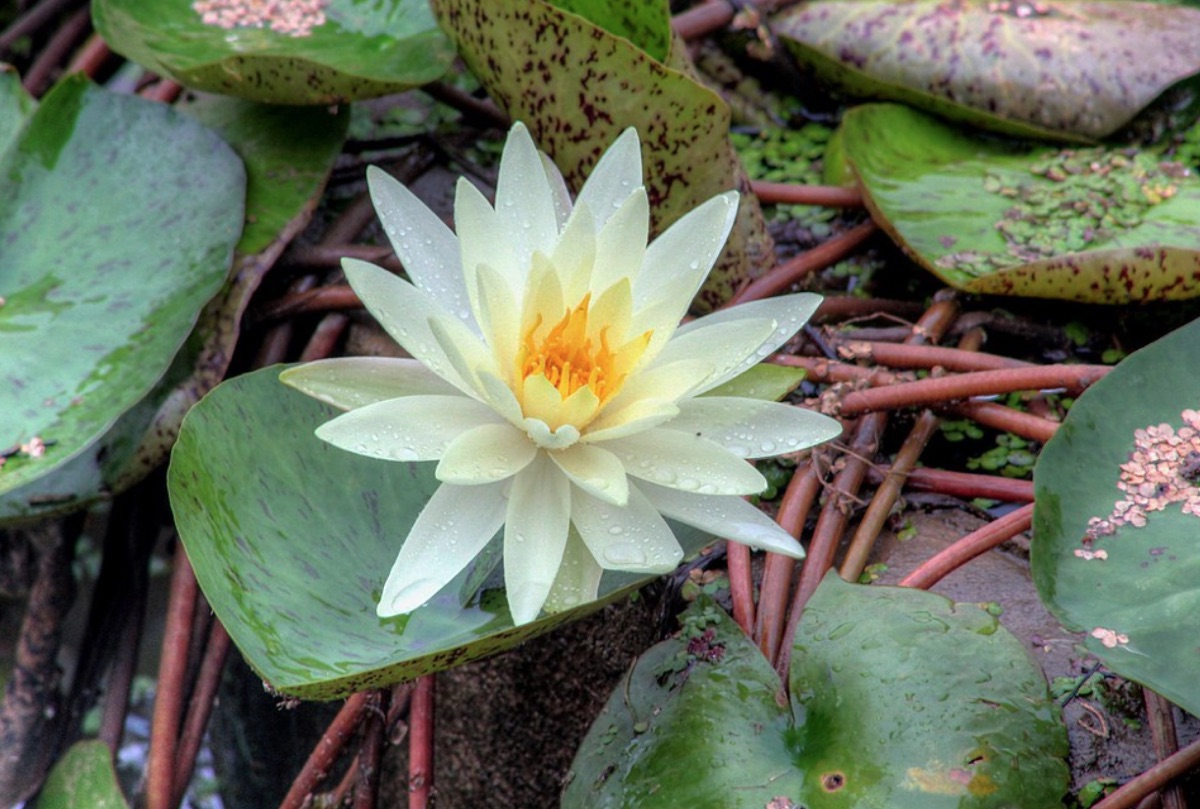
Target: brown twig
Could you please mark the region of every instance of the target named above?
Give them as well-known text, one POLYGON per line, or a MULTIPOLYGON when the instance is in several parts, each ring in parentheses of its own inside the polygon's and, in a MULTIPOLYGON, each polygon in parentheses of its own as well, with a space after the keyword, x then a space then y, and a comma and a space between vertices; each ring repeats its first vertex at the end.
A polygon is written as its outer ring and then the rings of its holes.
POLYGON ((180 806, 192 777, 195 763, 214 704, 222 673, 232 640, 219 620, 213 620, 198 673, 196 684, 191 697, 178 746, 175 762, 173 806, 180 806))
POLYGON ((294 270, 327 270, 340 268, 342 258, 355 258, 373 263, 397 272, 402 269, 390 246, 348 243, 324 244, 296 247, 287 253, 281 264, 281 269, 294 270))
POLYGON ((726 550, 727 574, 729 578, 734 620, 747 635, 751 635, 755 624, 755 607, 754 603, 750 548, 742 543, 730 540, 726 550))
POLYGON ((1027 439, 1043 443, 1048 442, 1058 430, 1060 423, 996 403, 988 402, 967 402, 944 408, 944 412, 972 420, 984 426, 1003 432, 1009 432, 1027 439))
POLYGON ((166 104, 172 103, 179 97, 183 90, 181 85, 169 79, 160 79, 139 91, 138 95, 145 99, 166 104))
POLYGON ((751 189, 763 204, 794 204, 851 208, 863 207, 862 191, 857 187, 809 185, 763 181, 751 181, 751 189))
POLYGON ((41 50, 24 75, 22 85, 31 96, 38 97, 49 87, 56 71, 60 69, 67 56, 80 40, 84 38, 91 25, 90 11, 87 7, 73 13, 56 31, 41 50))
POLYGON ((890 368, 911 369, 928 369, 939 367, 951 372, 965 372, 1034 366, 1030 363, 998 355, 969 351, 958 348, 858 340, 852 336, 834 335, 830 340, 837 346, 839 357, 844 360, 867 360, 890 368))
POLYGON ((353 809, 375 809, 378 797, 381 761, 385 740, 385 721, 389 706, 391 691, 381 690, 374 693, 365 716, 362 730, 363 742, 356 761, 357 781, 354 792, 353 809))
POLYGON ((825 296, 811 320, 812 323, 823 323, 853 319, 888 315, 903 318, 916 318, 923 312, 922 304, 914 302, 889 299, 861 298, 851 295, 825 296))
POLYGON ((1097 803, 1093 804, 1092 809, 1132 809, 1144 798, 1176 779, 1190 772, 1200 766, 1200 739, 1183 748, 1179 752, 1160 762, 1131 780, 1097 803))
POLYGON ((841 260, 855 251, 878 229, 872 220, 856 226, 777 266, 744 287, 728 302, 729 306, 770 297, 786 289, 809 274, 841 260))
MULTIPOLYGON (((1179 747, 1172 703, 1151 689, 1143 687, 1142 691, 1156 757, 1160 761, 1165 760, 1178 751, 1179 747)), ((1160 792, 1164 809, 1186 809, 1186 800, 1182 788, 1178 785, 1164 787, 1160 792)))
POLYGON ((451 85, 440 82, 432 82, 421 87, 422 90, 437 101, 457 110, 467 119, 482 126, 507 129, 511 126, 510 118, 490 100, 479 99, 451 85))
POLYGON ((93 32, 76 52, 68 64, 65 71, 68 75, 72 73, 81 72, 94 79, 104 64, 113 54, 101 36, 97 33, 93 32))
POLYGON ((732 21, 735 15, 735 7, 725 0, 716 0, 697 5, 672 17, 671 26, 675 33, 685 40, 692 40, 701 38, 722 29, 732 21))
POLYGON ((411 702, 409 724, 409 798, 408 809, 427 809, 433 789, 433 783, 435 675, 431 674, 418 678, 411 702))
MULTIPOLYGON (((1032 502, 1034 495, 1033 482, 999 476, 969 473, 927 468, 917 468, 907 474, 905 484, 906 488, 919 491, 933 492, 967 499, 986 498, 1009 502, 1032 502)), ((868 479, 873 483, 880 483, 891 470, 887 467, 880 467, 869 470, 868 479)))
POLYGON ((309 756, 280 805, 280 809, 302 809, 316 787, 328 774, 335 761, 354 734, 368 706, 369 692, 360 692, 349 697, 309 756))
POLYGON ((922 564, 901 581, 899 585, 923 589, 927 589, 968 561, 999 545, 1031 527, 1034 505, 1029 503, 992 522, 957 541, 922 564))
POLYGON ((42 26, 47 24, 60 12, 76 4, 77 0, 42 0, 31 5, 29 10, 13 21, 0 35, 0 54, 10 50, 16 42, 22 38, 36 33, 42 26))

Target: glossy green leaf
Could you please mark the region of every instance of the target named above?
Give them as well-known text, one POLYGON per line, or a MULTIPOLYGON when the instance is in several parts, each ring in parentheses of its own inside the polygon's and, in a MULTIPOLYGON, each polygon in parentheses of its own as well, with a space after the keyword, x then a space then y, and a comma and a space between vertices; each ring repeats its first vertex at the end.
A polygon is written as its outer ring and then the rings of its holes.
POLYGON ((0 153, 6 152, 36 108, 36 101, 26 93, 21 84, 20 77, 15 71, 0 65, 0 153))
POLYGON ((602 153, 626 127, 636 127, 641 138, 645 179, 651 205, 653 233, 660 233, 673 221, 713 196, 735 188, 743 192, 738 218, 725 251, 703 287, 696 305, 706 309, 724 302, 749 279, 761 274, 773 264, 773 247, 759 208, 728 138, 730 110, 717 94, 696 80, 680 43, 674 43, 661 58, 639 48, 639 43, 659 51, 670 38, 667 4, 659 0, 573 0, 559 4, 569 11, 542 0, 433 0, 434 10, 455 41, 464 60, 501 107, 513 118, 525 122, 541 148, 553 158, 572 187, 578 189, 602 153), (605 31, 604 25, 617 25, 617 31, 605 31))
POLYGON ((1107 0, 1048 0, 1035 5, 969 0, 949 4, 936 0, 902 2, 821 0, 792 6, 774 19, 772 27, 801 64, 855 95, 899 101, 966 122, 1011 134, 1099 139, 1114 133, 1173 84, 1200 72, 1200 40, 1193 33, 1200 25, 1200 9, 1107 0))
POLYGON ((51 771, 32 809, 125 809, 129 806, 121 791, 113 765, 113 753, 105 743, 94 740, 77 742, 60 758, 51 771))
POLYGON ((11 148, 0 159, 0 279, 0 330, 5 348, 0 354, 0 413, 0 448, 28 447, 9 457, 0 469, 0 495, 47 476, 88 449, 162 378, 209 298, 220 288, 241 230, 245 176, 240 160, 215 134, 167 106, 102 90, 74 76, 49 93, 11 148), (47 445, 43 455, 32 445, 35 437, 47 445))
POLYGON ((1033 148, 977 139, 908 107, 875 103, 849 110, 840 129, 845 155, 859 176, 872 217, 917 261, 951 286, 976 293, 1021 295, 1103 303, 1119 303, 1191 298, 1200 293, 1200 177, 1149 153, 1113 148, 1075 149, 1033 148))
MULTIPOLYGON (((178 530, 208 601, 250 664, 274 689, 303 698, 328 699, 400 681, 498 652, 583 615, 652 579, 634 574, 606 573, 600 584, 601 600, 513 629, 501 582, 490 580, 481 593, 468 584, 483 574, 470 567, 429 603, 406 616, 381 620, 374 612, 384 580, 411 525, 436 487, 432 464, 406 464, 377 460, 342 451, 314 437, 313 430, 338 412, 281 384, 278 366, 224 382, 188 413, 172 456, 168 483, 178 530)), ((687 553, 713 540, 699 533, 676 530, 687 553)), ((487 552, 475 565, 494 563, 498 557, 487 552)))
POLYGON ((683 616, 683 633, 644 654, 594 723, 576 757, 562 803, 564 809, 685 807, 723 809, 875 807, 923 809, 1057 809, 1068 784, 1066 733, 1041 674, 1020 643, 983 610, 916 590, 847 584, 831 572, 812 597, 796 631, 790 679, 791 703, 781 694, 779 678, 754 645, 724 613, 710 603, 698 602, 683 616))
POLYGON ((773 401, 779 401, 796 389, 806 376, 803 369, 767 363, 759 363, 736 377, 705 393, 706 396, 724 396, 741 397, 773 401))
POLYGON ((156 387, 119 419, 100 440, 51 474, 0 496, 0 523, 75 510, 124 490, 165 461, 186 410, 223 379, 231 358, 246 305, 262 278, 294 236, 308 223, 324 188, 325 182, 343 143, 349 117, 348 109, 334 115, 325 109, 271 106, 211 95, 185 105, 185 110, 222 136, 244 160, 247 176, 245 228, 235 254, 235 270, 219 293, 206 306, 184 346, 156 387))
POLYGON ((1075 402, 1057 433, 1040 453, 1034 474, 1035 493, 1034 540, 1031 557, 1034 580, 1043 602, 1067 627, 1086 632, 1085 646, 1111 669, 1158 692, 1193 714, 1200 714, 1200 647, 1195 640, 1200 628, 1200 552, 1195 543, 1200 516, 1183 511, 1190 499, 1199 505, 1200 444, 1183 413, 1200 408, 1200 321, 1193 322, 1126 358, 1075 402), (1157 460, 1151 460, 1138 446, 1161 445, 1157 460), (1133 509, 1113 518, 1120 502, 1133 509), (1093 519, 1107 521, 1114 532, 1093 523, 1093 519))
POLYGON ((290 25, 281 19, 297 7, 318 5, 283 2, 267 4, 234 3, 227 0, 207 0, 205 5, 219 9, 276 8, 278 17, 268 25, 224 27, 218 23, 206 23, 196 3, 131 0, 98 0, 92 4, 93 23, 111 47, 129 59, 192 88, 270 103, 302 105, 324 105, 396 93, 432 81, 443 75, 454 57, 453 48, 435 23, 425 0, 334 0, 321 4, 320 19, 305 18, 307 25, 290 25))

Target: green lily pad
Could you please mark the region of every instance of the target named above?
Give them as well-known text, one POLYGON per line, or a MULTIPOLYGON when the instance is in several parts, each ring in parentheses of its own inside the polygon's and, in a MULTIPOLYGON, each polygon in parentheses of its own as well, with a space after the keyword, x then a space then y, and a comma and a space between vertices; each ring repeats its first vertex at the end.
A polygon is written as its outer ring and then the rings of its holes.
POLYGON ((128 809, 128 804, 121 791, 113 764, 113 753, 104 742, 92 740, 78 742, 68 749, 52 769, 34 805, 35 809, 128 809))
POLYGON ((655 235, 709 198, 734 188, 743 192, 737 220, 725 250, 697 298, 697 308, 707 310, 728 300, 746 281, 767 271, 775 259, 759 206, 728 138, 730 112, 723 99, 696 79, 681 44, 671 40, 666 0, 573 0, 553 5, 543 0, 433 0, 436 15, 455 40, 463 58, 497 103, 513 118, 525 122, 541 148, 551 156, 576 191, 603 152, 626 127, 635 126, 641 139, 646 183, 655 235))
MULTIPOLYGON (((381 620, 374 611, 385 577, 411 525, 437 486, 432 464, 405 464, 372 459, 342 451, 314 437, 313 430, 339 412, 279 383, 277 366, 224 382, 188 413, 172 456, 168 481, 177 528, 208 601, 251 666, 278 691, 306 699, 329 699, 411 678, 495 653, 584 615, 653 579, 635 574, 606 572, 600 583, 600 600, 514 628, 500 582, 477 588, 499 556, 487 553, 423 607, 406 616, 381 620)), ((675 530, 686 553, 694 552, 713 539, 696 531, 675 530)))
POLYGON ((1066 732, 1041 674, 1020 643, 983 610, 917 590, 848 584, 831 572, 814 594, 796 631, 790 677, 791 702, 782 695, 778 676, 752 643, 720 608, 699 601, 684 614, 682 635, 649 649, 615 691, 578 751, 562 803, 563 809, 689 807, 733 809, 867 807, 945 809, 1058 809, 1068 783, 1066 732))
POLYGON ((1034 581, 1043 602, 1067 627, 1086 632, 1085 646, 1111 669, 1158 692, 1193 714, 1200 714, 1200 688, 1195 675, 1200 666, 1200 552, 1194 543, 1200 523, 1194 507, 1200 500, 1196 474, 1200 466, 1200 443, 1194 439, 1200 406, 1200 321, 1193 322, 1128 357, 1075 402, 1061 427, 1040 454, 1035 470, 1034 541, 1031 554, 1034 581), (1154 461, 1147 455, 1158 444, 1166 444, 1154 461))
POLYGON ((233 7, 245 10, 257 4, 212 0, 146 3, 141 0, 97 0, 91 5, 94 25, 112 49, 143 66, 192 88, 264 102, 299 105, 325 105, 400 92, 440 78, 454 59, 453 48, 437 26, 425 0, 384 0, 370 3, 359 0, 329 0, 314 17, 306 17, 298 9, 318 4, 285 1, 263 5, 278 9, 277 18, 257 25, 233 25, 233 7), (203 8, 218 14, 226 11, 229 28, 218 22, 205 22, 203 8))
POLYGON ((36 108, 36 102, 22 87, 19 75, 15 71, 0 65, 0 154, 8 150, 12 142, 18 135, 36 108))
POLYGON ((867 205, 875 219, 911 257, 948 284, 973 293, 1022 295, 1101 303, 1119 303, 1185 299, 1200 295, 1200 177, 1150 153, 1118 148, 1060 149, 1021 146, 974 138, 908 107, 871 103, 848 111, 840 131, 845 153, 861 181, 867 205))
POLYGON ((206 302, 222 285, 242 223, 245 176, 240 159, 215 134, 165 105, 100 90, 81 77, 70 77, 49 93, 0 162, 0 298, 0 331, 5 335, 0 370, 5 383, 0 389, 0 447, 12 453, 0 469, 0 495, 47 476, 89 448, 163 377, 206 302))
POLYGON ((969 0, 949 4, 936 0, 902 2, 825 0, 796 5, 773 18, 772 27, 802 65, 855 95, 897 101, 1008 134, 1099 139, 1114 133, 1175 83, 1200 73, 1200 41, 1193 33, 1200 25, 1200 9, 1121 1, 1046 0, 1035 5, 969 0))

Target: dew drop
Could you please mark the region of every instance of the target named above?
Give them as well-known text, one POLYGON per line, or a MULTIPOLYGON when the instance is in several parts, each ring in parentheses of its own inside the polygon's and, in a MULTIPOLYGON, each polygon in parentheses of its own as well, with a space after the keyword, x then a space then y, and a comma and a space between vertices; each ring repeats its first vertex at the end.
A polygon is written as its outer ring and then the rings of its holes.
POLYGON ((619 525, 614 525, 609 527, 608 532, 610 535, 617 536, 624 534, 624 528, 619 525))
POLYGON ((689 491, 696 491, 700 486, 700 482, 693 478, 684 478, 678 481, 677 486, 681 489, 689 491))
POLYGON ((761 451, 766 452, 772 452, 776 449, 776 444, 772 441, 763 441, 760 445, 761 451))
POLYGON ((645 563, 646 555, 640 548, 630 543, 618 543, 606 547, 603 552, 606 561, 613 565, 618 566, 640 565, 645 563))
POLYGON ((698 492, 701 494, 716 494, 718 491, 717 487, 711 483, 704 483, 699 487, 698 492))

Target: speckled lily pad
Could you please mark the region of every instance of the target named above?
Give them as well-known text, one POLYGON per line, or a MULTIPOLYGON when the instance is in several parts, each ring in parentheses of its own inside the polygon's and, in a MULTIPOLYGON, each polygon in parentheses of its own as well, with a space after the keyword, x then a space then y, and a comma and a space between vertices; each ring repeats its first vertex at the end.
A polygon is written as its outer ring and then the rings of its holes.
POLYGON ((906 106, 872 103, 848 111, 839 130, 846 157, 861 180, 867 205, 875 219, 911 257, 950 285, 970 292, 1056 298, 1099 303, 1119 303, 1186 299, 1200 294, 1200 178, 1183 166, 1160 159, 1151 153, 1108 147, 1078 148, 1031 147, 981 140, 906 106))

